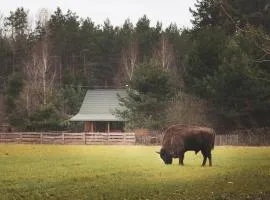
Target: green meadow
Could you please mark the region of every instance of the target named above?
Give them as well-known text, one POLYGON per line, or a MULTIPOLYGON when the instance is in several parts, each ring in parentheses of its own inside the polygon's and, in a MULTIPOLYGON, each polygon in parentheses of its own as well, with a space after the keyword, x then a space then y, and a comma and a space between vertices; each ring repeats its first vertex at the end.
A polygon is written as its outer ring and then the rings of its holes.
POLYGON ((186 199, 214 199, 218 200, 237 199, 270 199, 270 148, 262 147, 215 147, 213 154, 213 167, 201 167, 202 157, 200 153, 196 156, 193 151, 186 153, 184 167, 178 166, 178 160, 174 160, 173 165, 165 166, 155 151, 159 150, 159 146, 90 146, 34 145, 22 145, 0 144, 0 199, 28 199, 68 199, 72 200, 83 199, 96 200, 115 199, 119 200, 138 199, 186 199))

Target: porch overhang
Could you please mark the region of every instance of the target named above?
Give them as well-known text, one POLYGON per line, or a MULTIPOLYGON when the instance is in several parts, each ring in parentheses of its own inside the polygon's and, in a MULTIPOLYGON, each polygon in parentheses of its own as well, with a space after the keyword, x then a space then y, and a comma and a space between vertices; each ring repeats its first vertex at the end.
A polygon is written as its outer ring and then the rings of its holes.
POLYGON ((117 122, 125 121, 124 120, 117 117, 111 114, 82 114, 78 113, 78 114, 74 116, 69 120, 72 121, 93 121, 91 122, 100 121, 117 122))

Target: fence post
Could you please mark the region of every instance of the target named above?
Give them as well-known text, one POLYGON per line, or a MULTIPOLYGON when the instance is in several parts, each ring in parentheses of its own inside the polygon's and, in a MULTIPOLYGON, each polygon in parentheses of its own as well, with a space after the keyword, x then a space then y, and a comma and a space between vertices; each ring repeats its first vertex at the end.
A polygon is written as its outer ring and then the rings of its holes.
POLYGON ((83 132, 83 136, 84 144, 86 144, 86 132, 83 132))
POLYGON ((125 145, 126 143, 126 135, 127 134, 123 133, 123 141, 125 145))
POLYGON ((20 143, 22 143, 22 132, 20 132, 20 143))
POLYGON ((65 133, 63 131, 62 136, 62 144, 65 144, 65 133))
POLYGON ((43 144, 43 133, 41 131, 40 136, 40 143, 43 144))

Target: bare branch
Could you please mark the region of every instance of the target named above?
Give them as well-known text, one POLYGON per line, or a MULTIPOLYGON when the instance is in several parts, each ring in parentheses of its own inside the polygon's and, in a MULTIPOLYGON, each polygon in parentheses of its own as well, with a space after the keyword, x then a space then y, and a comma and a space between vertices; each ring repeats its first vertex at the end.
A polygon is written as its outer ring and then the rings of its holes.
POLYGON ((264 78, 252 76, 246 73, 243 73, 245 76, 251 79, 258 80, 266 82, 270 82, 270 79, 268 78, 264 78))
POLYGON ((234 25, 236 29, 236 30, 243 31, 243 29, 241 29, 233 18, 228 12, 225 8, 224 5, 223 0, 219 0, 220 6, 222 10, 224 13, 228 18, 234 25))
MULTIPOLYGON (((236 22, 226 9, 224 5, 223 0, 219 0, 219 2, 221 9, 223 12, 227 17, 234 25, 237 31, 247 33, 251 33, 253 36, 258 37, 259 37, 265 41, 270 41, 270 37, 266 34, 262 33, 258 31, 254 32, 255 31, 250 31, 246 29, 242 29, 236 22)), ((267 47, 263 46, 256 41, 254 41, 256 47, 260 49, 262 51, 267 55, 270 55, 270 49, 267 47)), ((267 63, 269 61, 267 60, 266 60, 267 63)), ((261 61, 264 62, 266 62, 265 61, 261 61)))
POLYGON ((270 60, 254 60, 253 62, 259 63, 270 62, 270 60))

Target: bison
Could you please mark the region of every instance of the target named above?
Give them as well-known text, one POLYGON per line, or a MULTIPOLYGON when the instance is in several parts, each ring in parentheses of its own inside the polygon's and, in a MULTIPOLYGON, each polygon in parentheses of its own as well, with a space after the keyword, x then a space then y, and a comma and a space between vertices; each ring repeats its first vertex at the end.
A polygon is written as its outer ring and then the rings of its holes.
POLYGON ((205 166, 208 157, 209 162, 209 166, 212 166, 212 161, 211 150, 214 148, 215 134, 213 129, 206 127, 196 126, 174 125, 166 130, 163 138, 162 147, 159 153, 161 158, 165 164, 172 164, 173 158, 179 158, 179 165, 184 165, 183 161, 184 159, 184 155, 186 151, 195 151, 196 155, 200 150, 204 158, 203 159, 202 166, 205 166))

